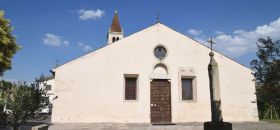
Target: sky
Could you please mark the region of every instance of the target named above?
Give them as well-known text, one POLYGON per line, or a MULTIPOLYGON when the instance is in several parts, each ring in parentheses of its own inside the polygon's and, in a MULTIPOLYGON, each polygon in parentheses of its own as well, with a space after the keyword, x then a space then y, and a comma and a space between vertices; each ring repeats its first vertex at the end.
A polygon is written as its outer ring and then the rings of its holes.
POLYGON ((12 69, 5 72, 3 77, 0 78, 12 81, 25 81, 31 83, 34 79, 42 74, 47 76, 50 75, 49 70, 55 67, 57 63, 62 64, 79 57, 89 52, 106 45, 107 41, 106 36, 113 17, 114 11, 118 10, 120 21, 126 36, 141 30, 156 23, 157 12, 159 12, 160 22, 204 44, 208 44, 206 42, 209 37, 213 37, 215 43, 214 48, 225 55, 250 68, 250 61, 255 58, 257 39, 261 37, 265 38, 269 36, 274 40, 280 40, 280 0, 177 0, 97 0, 14 0, 0 0, 0 10, 5 10, 5 18, 9 19, 14 29, 12 34, 17 37, 17 43, 22 47, 14 56, 12 62, 12 69))

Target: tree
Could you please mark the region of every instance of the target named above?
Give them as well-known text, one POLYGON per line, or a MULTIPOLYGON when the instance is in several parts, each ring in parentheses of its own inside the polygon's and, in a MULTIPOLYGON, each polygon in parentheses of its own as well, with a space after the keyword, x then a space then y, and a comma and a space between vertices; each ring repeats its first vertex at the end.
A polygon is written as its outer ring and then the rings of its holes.
POLYGON ((49 100, 45 90, 44 89, 46 84, 44 82, 43 87, 39 85, 44 77, 42 75, 40 78, 36 80, 34 84, 29 85, 24 82, 20 82, 12 84, 10 88, 5 91, 5 100, 4 104, 5 108, 4 112, 6 116, 6 123, 11 126, 12 126, 14 130, 18 130, 19 126, 26 122, 28 120, 36 119, 41 117, 38 113, 40 112, 49 105, 49 100))
POLYGON ((5 70, 11 69, 11 60, 13 56, 19 49, 19 47, 16 42, 16 38, 12 35, 12 28, 10 25, 8 20, 4 18, 4 12, 0 10, 0 76, 2 76, 5 70))
POLYGON ((4 110, 5 108, 6 98, 7 94, 5 92, 12 87, 13 84, 10 82, 4 81, 6 80, 1 80, 0 83, 0 126, 4 126, 5 128, 6 124, 6 121, 7 115, 4 110))
POLYGON ((280 110, 280 41, 274 41, 270 38, 268 37, 267 39, 259 38, 258 41, 257 46, 258 50, 256 54, 257 58, 253 60, 252 59, 251 66, 254 71, 255 71, 254 75, 256 80, 256 85, 258 104, 259 113, 261 118, 264 116, 264 113, 268 106, 275 106, 278 111, 280 110))

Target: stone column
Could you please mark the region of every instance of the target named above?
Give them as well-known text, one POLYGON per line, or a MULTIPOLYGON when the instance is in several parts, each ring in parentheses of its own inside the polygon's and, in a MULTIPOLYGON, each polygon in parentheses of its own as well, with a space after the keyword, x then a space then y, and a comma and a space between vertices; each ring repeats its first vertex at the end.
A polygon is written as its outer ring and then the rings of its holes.
POLYGON ((208 66, 208 70, 210 85, 210 92, 211 104, 211 108, 212 118, 211 116, 212 122, 223 122, 222 112, 221 107, 221 102, 220 89, 219 76, 218 67, 218 63, 215 61, 214 56, 214 52, 211 51, 209 54, 210 58, 210 62, 208 66))
POLYGON ((210 91, 211 109, 211 122, 204 122, 204 130, 232 130, 232 124, 227 122, 223 122, 222 112, 221 108, 221 104, 220 85, 219 80, 218 63, 215 61, 214 56, 214 52, 212 52, 212 48, 210 54, 209 52, 210 58, 210 62, 208 66, 209 81, 210 87, 210 91))

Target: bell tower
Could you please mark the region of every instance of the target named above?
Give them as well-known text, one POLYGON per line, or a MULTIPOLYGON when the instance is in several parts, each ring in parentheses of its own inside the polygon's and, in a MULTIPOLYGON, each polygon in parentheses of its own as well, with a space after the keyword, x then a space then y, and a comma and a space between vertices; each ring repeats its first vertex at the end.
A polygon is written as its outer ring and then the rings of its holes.
POLYGON ((115 11, 112 23, 110 29, 109 27, 109 31, 107 37, 108 44, 114 43, 115 42, 123 38, 124 37, 123 32, 123 28, 122 30, 119 20, 118 13, 119 12, 115 11))

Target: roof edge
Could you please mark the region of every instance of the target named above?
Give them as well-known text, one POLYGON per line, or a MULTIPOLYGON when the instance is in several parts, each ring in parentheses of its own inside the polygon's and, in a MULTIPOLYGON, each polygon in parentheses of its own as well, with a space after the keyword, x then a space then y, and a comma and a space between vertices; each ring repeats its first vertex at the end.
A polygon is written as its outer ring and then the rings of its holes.
MULTIPOLYGON (((66 64, 67 64, 80 58, 87 55, 95 52, 102 49, 112 45, 114 44, 108 44, 106 43, 105 45, 95 49, 96 50, 91 51, 81 55, 82 56, 79 56, 75 58, 60 65, 54 68, 55 69, 59 68, 65 65, 66 64)), ((160 23, 157 23, 150 25, 144 28, 139 31, 137 31, 133 33, 132 33, 125 37, 113 43, 116 44, 118 42, 122 41, 123 39, 127 39, 126 38, 131 36, 135 34, 143 31, 155 25, 159 24, 160 23)))
MULTIPOLYGON (((143 31, 149 28, 158 24, 160 24, 180 34, 184 36, 189 38, 197 43, 199 43, 201 45, 210 49, 209 47, 204 44, 203 44, 200 42, 187 35, 176 30, 166 25, 161 22, 156 22, 158 23, 155 23, 142 29, 139 31, 137 31, 123 38, 118 41, 114 42, 116 43, 121 41, 122 40, 135 34, 143 31)), ((106 47, 109 46, 114 45, 112 44, 105 44, 105 46, 100 47, 95 50, 92 51, 84 54, 69 61, 64 63, 63 64, 56 67, 55 69, 56 69, 65 65, 66 64, 67 64, 80 58, 89 54, 93 53, 106 47)), ((227 58, 240 65, 250 70, 250 71, 254 71, 253 70, 245 65, 242 64, 228 56, 214 49, 212 50, 219 54, 226 57, 227 58)))
MULTIPOLYGON (((210 47, 209 47, 204 44, 200 42, 185 34, 175 30, 175 29, 172 28, 162 23, 159 23, 170 29, 176 32, 177 32, 182 35, 189 38, 197 43, 199 43, 199 44, 204 46, 210 49, 210 47)), ((246 68, 252 71, 253 71, 253 70, 245 65, 240 63, 237 61, 226 55, 221 52, 218 51, 214 49, 212 49, 212 50, 221 55, 224 56, 229 59, 233 61, 246 68)))

